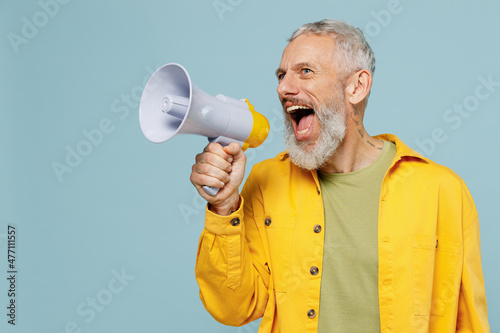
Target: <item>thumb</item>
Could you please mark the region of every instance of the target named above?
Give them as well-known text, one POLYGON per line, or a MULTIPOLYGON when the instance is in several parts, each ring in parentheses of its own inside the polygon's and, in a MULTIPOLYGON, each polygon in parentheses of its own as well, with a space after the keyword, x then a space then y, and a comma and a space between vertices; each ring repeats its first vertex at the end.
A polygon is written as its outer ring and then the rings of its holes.
POLYGON ((234 161, 238 161, 245 157, 243 151, 238 143, 234 142, 227 146, 226 146, 223 148, 226 153, 230 155, 232 155, 234 161))

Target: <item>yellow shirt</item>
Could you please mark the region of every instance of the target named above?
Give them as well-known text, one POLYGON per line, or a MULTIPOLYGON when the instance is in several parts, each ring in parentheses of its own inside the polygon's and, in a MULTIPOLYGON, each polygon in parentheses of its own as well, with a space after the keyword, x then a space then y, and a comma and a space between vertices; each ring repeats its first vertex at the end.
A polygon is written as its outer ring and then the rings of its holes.
MULTIPOLYGON (((319 182, 316 171, 305 171, 292 164, 284 152, 276 157, 255 165, 246 182, 242 192, 242 203, 239 209, 229 216, 219 216, 207 210, 204 230, 200 238, 195 271, 203 304, 215 319, 227 325, 239 326, 262 317, 259 333, 317 332, 321 277, 321 273, 314 275, 309 268, 316 265, 322 272, 324 213, 319 182)), ((472 199, 463 181, 452 171, 429 160, 410 149, 395 136, 386 134, 376 137, 396 144, 397 153, 383 180, 379 208, 378 239, 379 261, 378 286, 381 332, 489 332, 484 285, 481 263, 478 216, 472 199)))

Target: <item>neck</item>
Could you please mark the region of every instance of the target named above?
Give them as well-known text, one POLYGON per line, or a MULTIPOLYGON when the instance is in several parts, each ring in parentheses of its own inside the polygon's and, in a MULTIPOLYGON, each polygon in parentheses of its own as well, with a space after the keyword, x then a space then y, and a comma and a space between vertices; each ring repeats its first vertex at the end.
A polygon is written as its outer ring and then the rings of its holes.
POLYGON ((353 118, 353 121, 349 122, 346 130, 346 134, 343 140, 333 155, 329 158, 324 166, 320 168, 321 171, 329 173, 347 173, 359 170, 373 163, 380 154, 384 145, 383 142, 368 135, 361 121, 356 122, 353 118))

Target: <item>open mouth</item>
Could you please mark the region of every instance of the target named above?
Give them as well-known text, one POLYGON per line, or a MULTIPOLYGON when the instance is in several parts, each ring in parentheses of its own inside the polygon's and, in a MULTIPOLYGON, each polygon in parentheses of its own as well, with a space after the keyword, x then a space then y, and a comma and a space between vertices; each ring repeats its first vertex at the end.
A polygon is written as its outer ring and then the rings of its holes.
POLYGON ((299 105, 294 105, 287 108, 286 110, 290 117, 293 123, 296 134, 300 135, 304 135, 311 129, 314 119, 315 113, 313 109, 307 106, 299 105))

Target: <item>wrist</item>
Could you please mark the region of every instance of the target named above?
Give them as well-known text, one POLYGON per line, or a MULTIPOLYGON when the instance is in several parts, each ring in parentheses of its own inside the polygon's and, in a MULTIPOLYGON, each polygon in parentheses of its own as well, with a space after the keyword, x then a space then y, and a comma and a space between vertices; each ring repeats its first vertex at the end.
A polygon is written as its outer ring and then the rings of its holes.
POLYGON ((230 215, 239 209, 240 203, 240 197, 241 196, 237 195, 230 198, 222 205, 217 205, 209 204, 209 210, 218 215, 222 216, 226 216, 230 215))

